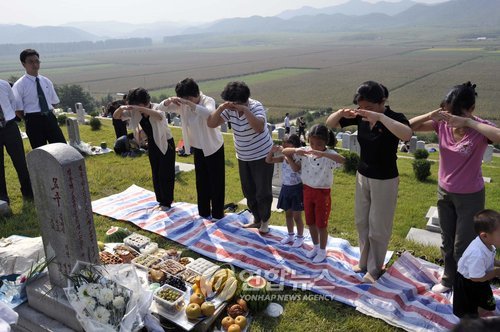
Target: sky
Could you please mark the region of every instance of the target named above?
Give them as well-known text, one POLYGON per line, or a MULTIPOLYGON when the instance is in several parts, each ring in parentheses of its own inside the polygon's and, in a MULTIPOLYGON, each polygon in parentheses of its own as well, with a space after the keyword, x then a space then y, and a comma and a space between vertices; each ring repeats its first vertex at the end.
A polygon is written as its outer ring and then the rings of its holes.
MULTIPOLYGON (((50 25, 54 26, 74 22, 91 22, 112 21, 134 23, 134 24, 160 22, 188 22, 192 23, 211 22, 219 19, 233 17, 247 17, 255 15, 266 16, 274 16, 288 9, 296 9, 305 6, 309 6, 318 8, 336 5, 347 2, 347 0, 214 0, 123 0, 24 0, 17 1, 9 0, 0 0, 0 24, 20 24, 32 26, 50 25)), ((422 3, 438 3, 446 0, 413 0, 422 3)), ((364 0, 368 2, 378 2, 378 0, 364 0)), ((399 2, 399 0, 385 0, 391 2, 399 2)))

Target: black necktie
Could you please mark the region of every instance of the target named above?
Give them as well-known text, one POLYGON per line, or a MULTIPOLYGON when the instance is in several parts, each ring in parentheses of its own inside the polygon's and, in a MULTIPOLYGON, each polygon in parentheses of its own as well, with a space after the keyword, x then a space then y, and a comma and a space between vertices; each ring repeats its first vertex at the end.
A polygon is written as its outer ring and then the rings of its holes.
POLYGON ((1 104, 0 106, 0 128, 1 128, 5 127, 6 121, 5 122, 5 118, 1 104))
POLYGON ((38 77, 36 77, 37 92, 38 94, 40 108, 43 115, 47 115, 50 111, 48 107, 47 101, 44 93, 42 88, 38 77))

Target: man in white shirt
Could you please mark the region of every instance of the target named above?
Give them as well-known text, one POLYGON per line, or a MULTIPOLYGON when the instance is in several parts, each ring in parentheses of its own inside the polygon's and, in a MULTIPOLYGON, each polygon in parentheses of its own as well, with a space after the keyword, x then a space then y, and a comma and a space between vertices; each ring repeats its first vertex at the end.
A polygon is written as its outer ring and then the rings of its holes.
POLYGON ((26 49, 21 52, 20 57, 21 63, 27 72, 13 85, 13 91, 18 103, 16 114, 25 120, 27 134, 29 138, 32 149, 42 146, 48 143, 57 143, 55 142, 67 143, 61 130, 53 113, 54 105, 59 104, 59 99, 54 89, 52 82, 47 78, 39 74, 40 64, 39 55, 37 51, 32 49, 26 49))
POLYGON ((29 200, 33 199, 33 194, 25 157, 24 147, 18 126, 15 120, 15 111, 17 103, 9 83, 0 79, 0 169, 0 200, 10 203, 7 191, 5 175, 4 152, 4 145, 11 159, 18 176, 21 187, 21 192, 24 198, 29 200))

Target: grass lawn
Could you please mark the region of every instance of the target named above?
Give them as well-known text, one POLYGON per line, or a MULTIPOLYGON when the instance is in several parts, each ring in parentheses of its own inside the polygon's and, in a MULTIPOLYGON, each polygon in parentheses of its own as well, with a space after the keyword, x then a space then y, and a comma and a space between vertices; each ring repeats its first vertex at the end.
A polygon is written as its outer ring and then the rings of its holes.
MULTIPOLYGON (((256 316, 252 325, 252 331, 303 331, 318 328, 329 331, 394 331, 398 329, 388 325, 383 321, 360 314, 351 307, 331 301, 282 302, 285 309, 284 314, 278 318, 271 318, 261 315, 256 316)), ((438 249, 415 244, 404 240, 411 227, 424 228, 426 222, 425 215, 429 207, 436 204, 437 162, 433 164, 430 177, 426 183, 417 182, 412 172, 411 159, 399 158, 400 182, 399 197, 392 238, 389 247, 392 250, 412 249, 417 257, 424 255, 431 261, 440 257, 438 249)), ((149 162, 146 156, 135 158, 123 158, 111 153, 106 155, 87 157, 86 162, 90 192, 93 200, 123 191, 133 184, 152 190, 152 185, 149 162)), ((332 211, 329 223, 329 235, 349 240, 352 245, 357 245, 357 235, 354 224, 354 201, 355 177, 336 169, 332 197, 332 211)), ((33 236, 39 236, 39 226, 33 202, 23 203, 16 175, 9 158, 5 157, 5 169, 13 216, 0 219, 0 238, 15 234, 33 236)), ((224 135, 226 162, 226 202, 239 202, 243 197, 240 186, 236 159, 231 135, 224 135)), ((483 166, 483 175, 492 178, 492 183, 486 184, 487 207, 500 211, 500 187, 497 183, 500 179, 500 158, 494 158, 492 162, 483 166)), ((180 247, 179 245, 156 235, 136 229, 132 224, 128 224, 97 215, 93 215, 98 238, 103 241, 105 232, 111 225, 120 225, 147 235, 162 247, 180 247)), ((175 190, 175 200, 196 203, 195 172, 179 173, 176 179, 175 190)), ((105 140, 111 148, 114 141, 114 133, 111 121, 103 120, 102 130, 92 132, 89 126, 80 126, 80 133, 83 141, 96 145, 105 140)), ((273 213, 271 219, 271 225, 285 225, 283 214, 273 213)), ((192 157, 177 157, 178 162, 193 163, 192 157)), ((179 128, 173 128, 173 134, 176 141, 182 136, 179 128)), ((185 255, 199 257, 196 253, 186 250, 185 255)), ((25 148, 29 152, 29 142, 24 140, 25 148)), ((437 154, 431 154, 430 159, 437 160, 437 154)), ((67 135, 65 126, 62 131, 67 135)), ((286 293, 295 293, 289 289, 286 293)))

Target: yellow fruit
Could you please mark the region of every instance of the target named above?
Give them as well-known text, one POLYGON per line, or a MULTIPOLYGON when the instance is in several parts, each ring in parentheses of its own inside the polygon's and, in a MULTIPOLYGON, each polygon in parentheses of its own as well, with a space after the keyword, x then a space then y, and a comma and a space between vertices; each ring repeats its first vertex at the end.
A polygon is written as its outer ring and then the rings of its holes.
POLYGON ((241 327, 237 324, 233 324, 229 326, 228 331, 229 332, 241 332, 241 327))
POLYGON ((213 315, 215 311, 215 305, 211 302, 204 302, 201 306, 201 311, 203 315, 208 317, 213 315))
POLYGON ((97 242, 99 250, 103 251, 105 247, 105 246, 104 242, 100 241, 97 242))
POLYGON ((186 308, 185 312, 188 319, 193 319, 191 320, 198 319, 201 315, 201 306, 195 303, 190 303, 186 308))
POLYGON ((205 298, 203 294, 199 293, 195 293, 191 295, 190 299, 190 303, 195 303, 199 305, 201 305, 204 301, 205 303, 205 298))
POLYGON ((241 316, 237 316, 234 320, 236 325, 237 324, 238 324, 242 330, 246 327, 247 323, 246 317, 239 315, 241 316))
POLYGON ((198 287, 195 283, 192 287, 193 293, 197 293, 202 294, 200 289, 199 286, 198 287))
POLYGON ((234 323, 234 319, 232 317, 228 316, 227 316, 223 318, 221 322, 222 327, 226 330, 228 330, 229 326, 233 325, 234 323))

